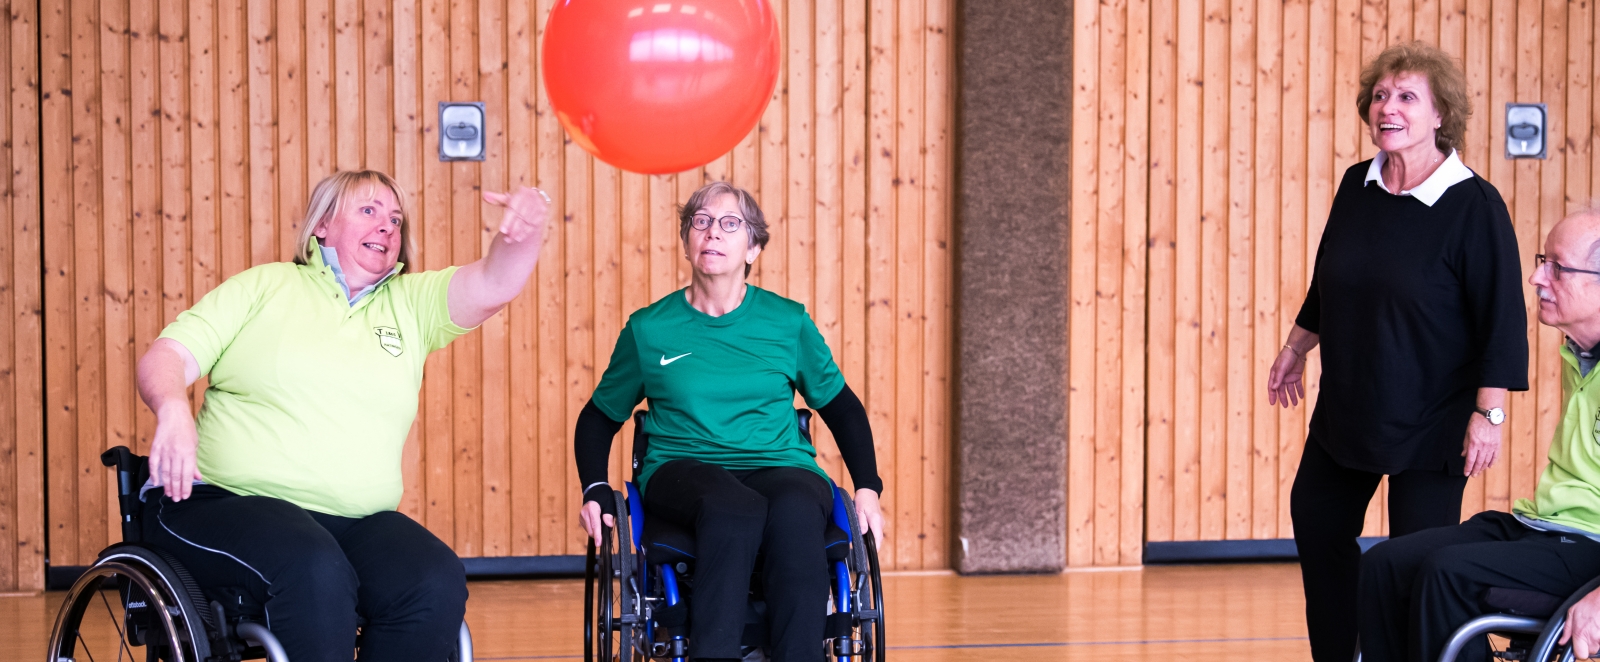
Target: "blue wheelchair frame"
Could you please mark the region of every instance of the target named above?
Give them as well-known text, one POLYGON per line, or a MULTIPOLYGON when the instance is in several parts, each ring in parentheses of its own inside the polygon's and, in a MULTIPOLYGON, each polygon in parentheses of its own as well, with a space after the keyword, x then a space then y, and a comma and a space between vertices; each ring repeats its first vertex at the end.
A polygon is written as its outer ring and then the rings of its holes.
MULTIPOLYGON (((642 430, 647 411, 635 412, 635 442, 632 460, 633 480, 626 483, 626 494, 614 492, 618 524, 614 533, 609 526, 599 549, 590 540, 587 571, 585 659, 626 662, 660 659, 687 662, 688 641, 683 627, 663 627, 656 618, 664 608, 678 608, 683 602, 680 571, 669 564, 652 564, 646 561, 644 530, 645 517, 637 477, 649 441, 642 430), (665 629, 668 634, 662 641, 657 641, 657 629, 665 629), (659 592, 652 590, 659 579, 659 592)), ((851 544, 844 559, 830 561, 830 584, 833 612, 829 629, 844 632, 832 638, 829 650, 838 662, 883 662, 885 654, 881 576, 873 538, 862 534, 852 501, 844 490, 830 483, 833 494, 832 521, 848 538, 829 545, 851 544)), ((810 410, 797 410, 797 422, 803 437, 810 442, 810 410)))

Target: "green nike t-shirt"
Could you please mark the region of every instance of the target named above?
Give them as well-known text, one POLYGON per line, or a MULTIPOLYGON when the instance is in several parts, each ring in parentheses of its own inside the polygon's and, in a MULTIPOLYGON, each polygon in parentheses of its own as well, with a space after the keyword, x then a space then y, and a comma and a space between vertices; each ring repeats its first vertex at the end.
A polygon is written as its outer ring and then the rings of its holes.
POLYGON ((815 461, 815 448, 798 433, 793 404, 796 391, 812 409, 825 406, 843 389, 844 381, 830 351, 803 305, 749 284, 741 306, 716 318, 690 306, 682 289, 633 314, 619 336, 610 363, 592 397, 596 406, 614 421, 626 421, 635 405, 647 399, 651 413, 644 427, 651 440, 639 477, 642 488, 660 465, 675 459, 696 459, 734 470, 789 466, 807 469, 827 478, 815 461))

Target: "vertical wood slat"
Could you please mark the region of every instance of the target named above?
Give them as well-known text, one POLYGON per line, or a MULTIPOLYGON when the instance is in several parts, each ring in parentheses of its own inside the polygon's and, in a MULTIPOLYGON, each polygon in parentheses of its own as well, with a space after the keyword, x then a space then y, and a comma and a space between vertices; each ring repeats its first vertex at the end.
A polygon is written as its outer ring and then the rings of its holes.
POLYGON ((3 51, 10 94, 8 115, 3 130, 10 140, 8 177, 3 188, 9 192, 3 214, 12 252, 0 259, 0 268, 10 272, 0 279, 10 286, 7 293, 0 293, 0 309, 10 320, 2 334, 11 341, 0 350, 0 361, 11 367, 10 383, 0 383, 0 424, 11 428, 0 433, 14 433, 6 466, 0 466, 7 479, 0 479, 0 490, 6 483, 14 487, 10 495, 0 494, 15 509, 2 516, 13 525, 8 532, 0 532, 0 543, 12 549, 0 557, 0 590, 39 590, 44 584, 46 517, 44 502, 44 431, 46 427, 43 322, 45 284, 37 276, 41 271, 42 228, 39 213, 42 190, 41 154, 43 145, 40 118, 43 95, 40 58, 42 51, 40 10, 37 2, 12 0, 8 5, 3 23, 8 50, 3 51))

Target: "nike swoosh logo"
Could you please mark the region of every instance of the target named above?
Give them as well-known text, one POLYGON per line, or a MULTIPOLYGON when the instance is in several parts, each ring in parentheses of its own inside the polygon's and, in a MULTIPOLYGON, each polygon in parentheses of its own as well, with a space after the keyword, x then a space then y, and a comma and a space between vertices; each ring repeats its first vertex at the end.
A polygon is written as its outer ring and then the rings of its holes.
POLYGON ((679 355, 670 359, 663 354, 660 360, 660 365, 665 366, 693 353, 693 352, 679 355))

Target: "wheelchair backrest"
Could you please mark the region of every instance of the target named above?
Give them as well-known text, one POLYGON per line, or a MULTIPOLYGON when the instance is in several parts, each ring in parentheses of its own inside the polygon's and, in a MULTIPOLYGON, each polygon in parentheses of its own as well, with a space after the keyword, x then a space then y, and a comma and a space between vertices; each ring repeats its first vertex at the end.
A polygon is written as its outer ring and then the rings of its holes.
POLYGON ((121 520, 121 525, 124 542, 140 542, 142 538, 139 492, 148 479, 148 458, 135 454, 125 446, 117 446, 102 453, 101 460, 103 465, 114 469, 121 520))
MULTIPOLYGON (((649 410, 641 409, 635 412, 633 416, 635 426, 631 462, 631 479, 637 482, 642 466, 642 460, 647 454, 649 439, 644 430, 644 424, 647 419, 649 410)), ((797 425, 803 439, 809 444, 814 444, 810 428, 813 412, 805 408, 796 408, 797 425)))

